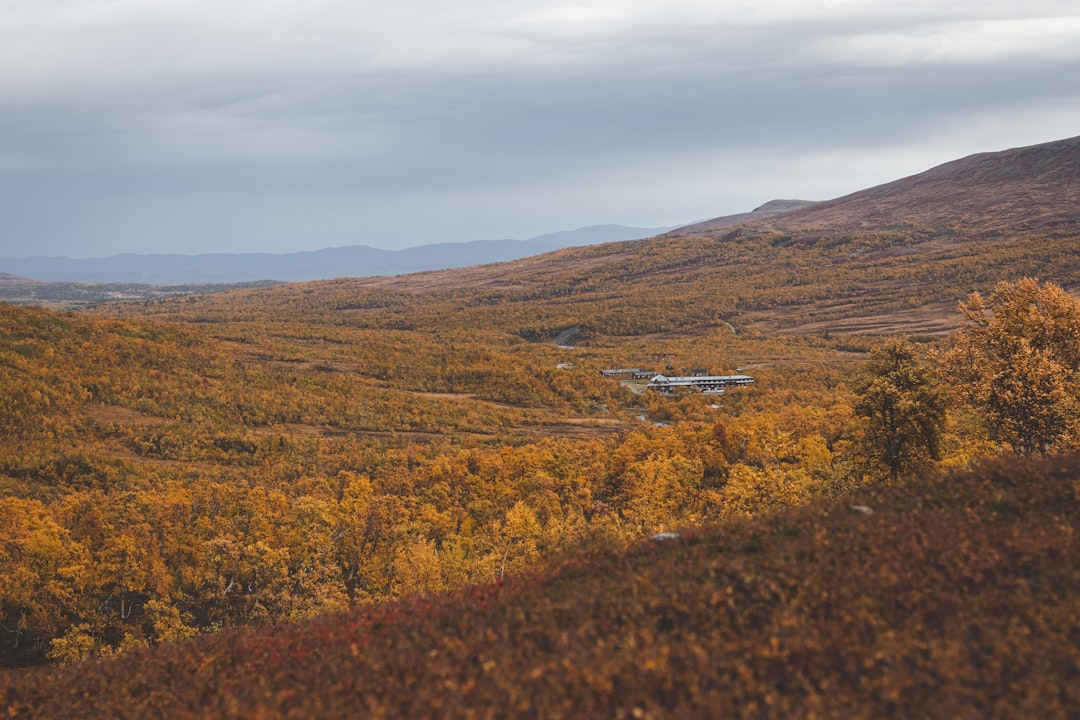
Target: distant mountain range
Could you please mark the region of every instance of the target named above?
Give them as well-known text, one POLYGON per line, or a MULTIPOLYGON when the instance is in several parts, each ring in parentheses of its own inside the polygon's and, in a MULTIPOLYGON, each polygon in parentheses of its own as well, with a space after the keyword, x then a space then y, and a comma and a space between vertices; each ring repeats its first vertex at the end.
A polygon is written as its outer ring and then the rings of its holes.
POLYGON ((433 244, 397 250, 387 250, 360 245, 284 254, 256 253, 183 255, 179 254, 124 254, 100 258, 78 259, 55 257, 0 258, 0 273, 49 282, 102 283, 132 283, 162 285, 217 283, 240 283, 269 280, 293 282, 344 277, 385 276, 509 261, 569 247, 653 237, 672 228, 645 228, 608 224, 541 235, 527 240, 498 240, 433 244))

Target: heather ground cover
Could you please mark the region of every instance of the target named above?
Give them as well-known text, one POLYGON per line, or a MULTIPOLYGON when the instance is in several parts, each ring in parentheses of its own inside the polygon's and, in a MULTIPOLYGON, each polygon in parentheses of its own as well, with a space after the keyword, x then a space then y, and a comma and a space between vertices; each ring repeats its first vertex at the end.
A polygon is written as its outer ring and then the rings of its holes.
POLYGON ((0 709, 15 717, 940 717, 1074 717, 1080 708, 1080 571, 1075 563, 1080 496, 1080 458, 1069 456, 1036 461, 1000 460, 966 473, 862 491, 831 504, 822 502, 694 530, 668 542, 647 541, 622 547, 595 541, 555 560, 543 572, 494 584, 359 608, 293 625, 228 632, 59 669, 40 669, 0 675, 0 709), (850 510, 853 503, 873 509, 870 514, 850 510))

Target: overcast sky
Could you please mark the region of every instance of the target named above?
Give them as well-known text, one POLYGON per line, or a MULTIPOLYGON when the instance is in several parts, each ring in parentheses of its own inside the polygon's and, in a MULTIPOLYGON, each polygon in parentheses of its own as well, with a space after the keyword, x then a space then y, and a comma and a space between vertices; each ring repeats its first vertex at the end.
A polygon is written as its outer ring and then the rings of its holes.
POLYGON ((57 255, 88 257, 127 252, 286 252, 356 244, 394 248, 445 241, 527 237, 594 224, 672 225, 749 210, 773 198, 827 199, 912 174, 965 155, 1080 135, 1080 3, 1069 1, 685 0, 456 0, 0 0, 0 256, 57 255))

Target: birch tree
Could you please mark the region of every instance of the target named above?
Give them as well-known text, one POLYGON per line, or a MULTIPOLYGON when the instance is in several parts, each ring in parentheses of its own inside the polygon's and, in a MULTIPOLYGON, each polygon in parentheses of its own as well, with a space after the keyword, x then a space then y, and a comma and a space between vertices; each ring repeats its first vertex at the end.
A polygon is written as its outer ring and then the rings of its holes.
POLYGON ((977 292, 959 307, 967 322, 955 333, 953 346, 944 356, 945 368, 961 396, 983 412, 985 421, 995 439, 1020 455, 1045 454, 1080 445, 1080 300, 1055 285, 1029 278, 1013 283, 1000 283, 986 301, 977 292))

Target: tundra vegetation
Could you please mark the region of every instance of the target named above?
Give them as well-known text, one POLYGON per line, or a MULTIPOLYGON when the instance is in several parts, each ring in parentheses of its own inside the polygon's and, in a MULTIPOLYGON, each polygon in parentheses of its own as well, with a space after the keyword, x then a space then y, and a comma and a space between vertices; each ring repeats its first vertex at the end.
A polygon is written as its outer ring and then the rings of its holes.
MULTIPOLYGON (((622 319, 614 312, 584 327, 581 348, 539 341, 575 324, 549 286, 536 316, 513 304, 489 325, 472 312, 486 296, 450 291, 428 297, 335 285, 292 286, 113 307, 95 316, 0 305, 0 575, 0 658, 7 667, 50 663, 137 673, 137 666, 80 662, 119 655, 184 664, 205 652, 205 673, 235 678, 247 652, 288 674, 286 658, 317 658, 339 612, 349 609, 350 655, 403 679, 425 671, 410 652, 448 653, 430 669, 448 686, 472 681, 452 673, 470 652, 486 674, 512 667, 497 643, 533 648, 530 683, 556 671, 558 626, 585 634, 630 633, 615 656, 581 658, 578 694, 591 696, 597 713, 655 711, 684 690, 673 686, 632 706, 611 704, 629 658, 639 648, 646 676, 703 672, 737 644, 756 659, 730 671, 753 708, 772 704, 767 687, 788 663, 842 662, 846 652, 866 651, 876 694, 891 703, 928 680, 904 678, 893 664, 922 651, 895 637, 874 650, 845 635, 853 619, 884 630, 885 615, 926 610, 909 591, 924 581, 921 568, 879 568, 855 585, 818 563, 831 542, 881 553, 898 536, 862 537, 852 519, 815 525, 810 517, 843 516, 844 504, 859 494, 934 507, 952 492, 939 478, 993 455, 1058 453, 1078 445, 1078 300, 1055 286, 1024 279, 962 304, 963 325, 951 336, 907 339, 738 332, 710 317, 692 330, 654 333, 660 311, 622 319), (669 550, 641 550, 640 541, 664 530, 693 538, 691 554, 663 560, 712 578, 708 597, 634 595, 660 614, 636 625, 628 608, 606 608, 606 627, 576 627, 565 618, 588 593, 638 593, 620 582, 692 582, 685 576, 616 580, 610 562, 634 567, 669 550), (674 364, 753 373, 757 383, 722 396, 638 394, 598 375, 603 367, 674 364), (487 606, 506 627, 469 630, 463 607, 487 606), (756 559, 778 543, 814 580, 756 559), (654 646, 653 621, 678 630, 681 646, 654 646), (599 551, 610 556, 592 587, 581 571, 599 551), (197 637, 204 645, 179 644, 174 654, 147 655, 151 648, 197 637), (726 630, 703 619, 721 609, 733 624, 726 630), (223 632, 252 627, 279 628, 266 636, 223 632), (731 558, 731 569, 702 565, 718 553, 731 558), (740 640, 724 634, 747 623, 756 629, 740 640), (915 496, 888 489, 921 482, 915 496), (401 651, 412 631, 425 638, 401 651), (282 626, 318 616, 321 624, 282 626), (520 610, 532 632, 511 618, 520 610), (569 584, 566 606, 554 599, 569 584)), ((1072 535, 1011 536, 1009 526, 972 520, 989 544, 1010 537, 1011 558, 1069 552, 1072 535)), ((950 559, 980 589, 992 570, 972 539, 943 526, 927 529, 925 553, 963 541, 971 557, 950 559)), ((17 678, 50 677, 23 671, 0 681, 12 713, 26 712, 42 700, 17 678)), ((931 672, 968 673, 975 650, 934 644, 931 672)), ((995 488, 973 479, 1000 520, 1020 511, 1025 490, 995 488)), ((510 690, 507 678, 476 689, 527 715, 536 696, 526 687, 510 690)), ((917 622, 921 634, 985 610, 952 605, 917 622)), ((1068 609, 1050 600, 1030 611, 1029 626, 1068 620, 1068 609)), ((369 695, 375 715, 408 710, 402 697, 369 695)), ((720 709, 738 700, 709 685, 694 699, 720 709)), ((1075 592, 1075 576, 1045 578, 1060 600, 1075 592)), ((1031 642, 1023 652, 1065 658, 1068 648, 1031 642)), ((99 696, 108 715, 128 690, 121 684, 99 696)), ((220 703, 239 692, 256 705, 272 699, 239 687, 221 690, 220 703)), ((991 595, 992 612, 1015 610, 1016 597, 991 595)), ((539 711, 571 712, 553 694, 539 711)), ((85 668, 62 682, 91 682, 85 668)), ((943 590, 934 603, 963 603, 943 590)), ((986 642, 1005 631, 990 623, 986 642)))
POLYGON ((1025 456, 1077 445, 1078 301, 1055 286, 1025 280, 997 286, 986 303, 976 294, 962 306, 966 321, 938 353, 959 391, 950 395, 928 368, 925 348, 905 340, 739 337, 722 328, 692 339, 611 342, 571 351, 489 330, 450 328, 431 334, 294 321, 261 314, 258 301, 240 306, 251 318, 223 323, 166 323, 4 307, 0 351, 4 443, 0 451, 0 568, 0 625, 5 663, 68 662, 235 627, 291 621, 363 603, 472 585, 527 572, 542 559, 598 537, 622 542, 831 497, 872 482, 892 482, 1007 450, 1025 456), (598 368, 676 348, 693 363, 728 369, 756 360, 757 384, 721 396, 637 394, 599 377, 598 368), (870 351, 866 363, 841 360, 856 346, 870 351), (556 367, 568 353, 574 368, 556 367))
POLYGON ((417 595, 271 628, 228 630, 156 648, 133 648, 117 658, 86 661, 62 668, 0 674, 0 707, 13 717, 220 718, 251 717, 625 717, 787 717, 1069 718, 1080 704, 1077 674, 1080 576, 1076 571, 1079 464, 1075 456, 1039 460, 1002 458, 971 471, 862 488, 848 498, 876 509, 869 516, 823 500, 684 531, 676 540, 583 544, 527 574, 438 594, 417 595))

